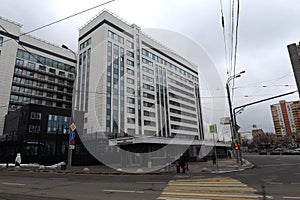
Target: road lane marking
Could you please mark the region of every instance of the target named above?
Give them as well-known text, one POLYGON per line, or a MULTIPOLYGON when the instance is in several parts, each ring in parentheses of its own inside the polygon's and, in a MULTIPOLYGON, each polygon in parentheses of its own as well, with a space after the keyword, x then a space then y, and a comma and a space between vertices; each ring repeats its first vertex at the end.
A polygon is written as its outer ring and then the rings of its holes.
POLYGON ((128 190, 121 190, 107 189, 103 189, 104 192, 121 193, 133 193, 142 194, 145 192, 143 191, 128 190))
POLYGON ((285 199, 300 199, 300 197, 282 197, 285 199))
MULTIPOLYGON (((263 198, 263 195, 257 194, 257 190, 253 188, 249 187, 245 184, 236 179, 228 177, 218 177, 214 178, 198 178, 196 179, 192 178, 183 180, 181 179, 170 180, 166 187, 161 194, 157 199, 164 200, 185 200, 198 199, 221 200, 219 199, 226 200, 236 200, 249 199, 247 200, 253 199, 255 200, 263 198)), ((272 199, 272 196, 267 196, 267 199, 272 199)))
POLYGON ((4 185, 17 186, 25 186, 25 184, 19 183, 3 182, 1 183, 4 185))
MULTIPOLYGON (((163 192, 161 196, 162 197, 181 197, 182 199, 189 198, 197 198, 202 197, 211 199, 211 197, 221 199, 219 198, 234 199, 238 198, 241 199, 260 199, 264 197, 261 195, 243 195, 225 194, 211 194, 201 193, 195 194, 197 193, 192 194, 188 193, 177 193, 163 192)), ((266 198, 271 199, 273 198, 270 196, 266 196, 266 198)))
POLYGON ((299 185, 300 183, 300 182, 293 182, 290 184, 299 185))
POLYGON ((269 184, 274 185, 282 185, 284 183, 280 182, 268 182, 269 184))
POLYGON ((139 182, 141 181, 136 181, 136 183, 145 184, 166 184, 166 182, 141 182, 143 181, 139 182))

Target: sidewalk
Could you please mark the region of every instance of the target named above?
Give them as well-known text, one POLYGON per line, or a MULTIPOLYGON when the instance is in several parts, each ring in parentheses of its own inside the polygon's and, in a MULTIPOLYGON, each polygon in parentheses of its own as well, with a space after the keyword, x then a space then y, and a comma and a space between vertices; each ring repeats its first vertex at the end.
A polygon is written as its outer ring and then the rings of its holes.
MULTIPOLYGON (((9 168, 5 168, 5 164, 0 164, 1 168, 0 170, 21 171, 45 172, 54 173, 61 173, 68 174, 66 173, 77 174, 105 174, 109 175, 109 174, 113 175, 124 174, 138 174, 142 173, 153 174, 165 174, 167 173, 165 168, 159 169, 139 168, 140 167, 117 169, 113 169, 104 165, 88 166, 72 166, 70 170, 61 170, 60 165, 54 166, 45 166, 34 164, 27 164, 21 165, 21 168, 14 168, 11 164, 9 168)), ((217 165, 213 165, 212 161, 202 162, 189 162, 189 171, 185 172, 188 174, 211 173, 227 173, 236 171, 240 171, 254 167, 254 165, 249 162, 245 160, 242 166, 236 162, 236 159, 218 159, 218 170, 217 165)), ((176 174, 175 166, 172 164, 172 174, 176 174)))

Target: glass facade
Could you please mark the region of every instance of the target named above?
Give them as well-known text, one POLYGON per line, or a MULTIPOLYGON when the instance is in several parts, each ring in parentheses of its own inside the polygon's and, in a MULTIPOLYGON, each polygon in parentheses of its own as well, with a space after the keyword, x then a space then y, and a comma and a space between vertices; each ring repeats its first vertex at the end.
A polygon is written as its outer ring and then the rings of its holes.
POLYGON ((18 49, 17 53, 17 57, 20 58, 22 58, 26 60, 30 60, 30 61, 42 64, 51 67, 62 70, 67 71, 73 73, 75 73, 75 67, 61 62, 56 61, 52 59, 41 56, 36 54, 30 53, 26 51, 19 49, 18 49))
POLYGON ((49 134, 57 134, 55 133, 63 134, 67 134, 67 133, 66 129, 70 126, 71 122, 71 118, 66 116, 54 115, 50 115, 52 114, 48 115, 48 119, 47 132, 49 134))
POLYGON ((115 44, 113 46, 113 131, 114 135, 118 133, 119 133, 119 46, 115 44))
POLYGON ((111 132, 111 94, 112 90, 111 86, 112 72, 112 44, 113 43, 109 42, 107 44, 107 88, 106 103, 107 107, 106 108, 106 134, 110 134, 111 132))

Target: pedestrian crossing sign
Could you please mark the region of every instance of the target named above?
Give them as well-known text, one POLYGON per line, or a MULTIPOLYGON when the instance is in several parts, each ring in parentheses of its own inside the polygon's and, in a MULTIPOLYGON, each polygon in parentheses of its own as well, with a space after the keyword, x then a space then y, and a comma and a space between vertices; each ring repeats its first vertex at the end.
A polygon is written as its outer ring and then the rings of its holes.
POLYGON ((209 133, 212 134, 216 134, 217 132, 217 125, 215 124, 210 124, 209 127, 209 133))

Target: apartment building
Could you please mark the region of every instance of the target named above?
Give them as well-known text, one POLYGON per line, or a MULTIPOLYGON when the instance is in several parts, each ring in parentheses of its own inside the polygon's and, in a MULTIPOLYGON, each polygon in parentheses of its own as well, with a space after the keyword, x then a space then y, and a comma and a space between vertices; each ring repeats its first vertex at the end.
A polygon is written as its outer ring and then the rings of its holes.
POLYGON ((273 121, 275 129, 275 132, 278 137, 290 136, 295 133, 299 134, 300 132, 300 103, 299 101, 295 101, 287 102, 283 100, 276 104, 271 105, 271 109, 273 121))
POLYGON ((110 138, 115 138, 127 136, 139 137, 182 138, 202 140, 204 138, 201 112, 198 71, 196 66, 148 36, 142 32, 140 27, 126 22, 108 11, 104 10, 79 29, 78 50, 78 75, 74 109, 83 113, 82 132, 86 134, 98 132, 104 133, 110 138))
POLYGON ((67 109, 71 110, 72 104, 72 94, 75 77, 76 55, 71 51, 34 37, 21 32, 22 25, 0 17, 0 91, 0 134, 3 133, 5 115, 10 111, 14 111, 29 103, 34 104, 67 109))

